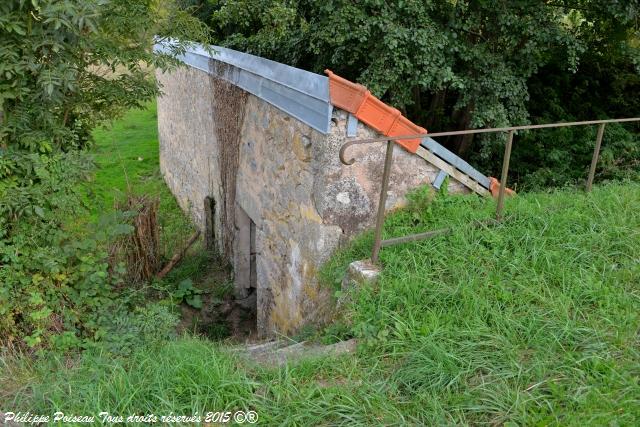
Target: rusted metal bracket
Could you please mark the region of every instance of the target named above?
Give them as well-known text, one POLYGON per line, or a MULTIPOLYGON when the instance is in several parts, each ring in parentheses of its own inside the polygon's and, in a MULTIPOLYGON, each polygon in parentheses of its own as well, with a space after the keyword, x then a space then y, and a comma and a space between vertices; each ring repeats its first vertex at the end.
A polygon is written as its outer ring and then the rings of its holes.
MULTIPOLYGON (((355 163, 355 157, 348 160, 345 159, 345 154, 347 149, 351 147, 351 146, 364 144, 371 143, 370 141, 360 140, 354 140, 346 142, 340 149, 339 152, 339 157, 341 162, 345 165, 351 165, 355 163)), ((387 142, 383 140, 384 141, 373 141, 376 142, 387 142)))

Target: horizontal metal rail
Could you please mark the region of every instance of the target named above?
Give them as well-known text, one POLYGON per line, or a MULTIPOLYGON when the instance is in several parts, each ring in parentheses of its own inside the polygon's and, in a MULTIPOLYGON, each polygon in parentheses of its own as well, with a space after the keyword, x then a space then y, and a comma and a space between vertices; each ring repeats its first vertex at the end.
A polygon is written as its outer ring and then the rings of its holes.
MULTIPOLYGON (((417 138, 429 137, 434 138, 438 137, 462 135, 489 133, 505 133, 510 131, 531 130, 537 129, 556 128, 579 126, 602 124, 636 122, 640 122, 640 118, 624 118, 622 119, 616 119, 598 120, 574 122, 563 122, 551 124, 528 125, 498 128, 490 128, 472 129, 457 131, 451 131, 432 133, 398 136, 394 136, 392 140, 418 139, 417 138)), ((354 143, 361 144, 377 142, 384 142, 391 138, 388 137, 373 138, 347 142, 347 144, 354 143)))
POLYGON ((381 247, 385 247, 419 240, 426 239, 450 233, 452 231, 449 227, 444 229, 435 230, 422 233, 414 234, 401 237, 394 238, 383 240, 381 242, 381 247))
MULTIPOLYGON (((443 235, 453 233, 453 227, 449 227, 447 228, 439 229, 426 232, 420 233, 399 237, 387 239, 381 241, 381 247, 385 247, 421 240, 427 239, 443 235)), ((473 221, 471 225, 473 227, 487 226, 499 224, 499 222, 492 218, 489 219, 473 221)))
POLYGON ((492 133, 508 133, 507 141, 503 158, 501 178, 496 209, 495 220, 481 221, 477 224, 490 222, 497 223, 503 218, 505 191, 507 187, 508 174, 514 136, 516 131, 594 125, 599 125, 593 154, 585 187, 586 192, 591 191, 606 125, 612 123, 623 123, 640 122, 640 118, 624 118, 618 119, 597 120, 507 127, 499 128, 475 129, 424 134, 376 138, 348 141, 340 148, 339 155, 340 161, 347 166, 355 162, 354 157, 348 160, 344 157, 348 148, 355 145, 382 142, 386 142, 387 146, 377 215, 374 241, 371 260, 376 264, 379 259, 380 248, 398 244, 430 238, 450 233, 450 228, 436 230, 383 240, 382 236, 386 201, 393 157, 394 141, 399 140, 446 136, 492 133))

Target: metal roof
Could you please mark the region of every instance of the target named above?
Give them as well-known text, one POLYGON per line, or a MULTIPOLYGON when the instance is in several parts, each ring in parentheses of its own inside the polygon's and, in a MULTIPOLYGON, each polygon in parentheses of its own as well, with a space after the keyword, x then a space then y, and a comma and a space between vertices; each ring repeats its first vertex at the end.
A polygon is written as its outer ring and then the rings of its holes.
POLYGON ((425 148, 448 163, 456 167, 456 168, 470 177, 487 189, 490 189, 490 182, 489 178, 474 168, 468 163, 455 154, 450 151, 430 137, 426 137, 422 139, 421 146, 425 148))
MULTIPOLYGON (((206 50, 203 45, 192 44, 184 55, 177 57, 188 65, 228 81, 278 108, 324 134, 329 132, 333 106, 330 102, 328 77, 303 70, 270 60, 219 46, 212 46, 206 50), (227 64, 229 67, 217 67, 211 59, 227 64)), ((155 45, 154 50, 162 52, 168 51, 168 42, 155 45)))
MULTIPOLYGON (((184 55, 178 56, 185 64, 227 81, 241 88, 285 112, 324 134, 329 132, 333 107, 330 100, 329 83, 328 77, 310 72, 257 56, 222 47, 212 45, 207 48, 199 44, 191 43, 184 55), (228 65, 225 67, 218 67, 216 61, 228 65)), ((427 136, 420 141, 422 146, 468 175, 484 187, 489 189, 489 179, 466 162, 427 136)), ((358 122, 357 118, 349 114, 347 134, 351 137, 355 136, 358 122)), ((154 45, 154 51, 168 52, 172 40, 154 45)))

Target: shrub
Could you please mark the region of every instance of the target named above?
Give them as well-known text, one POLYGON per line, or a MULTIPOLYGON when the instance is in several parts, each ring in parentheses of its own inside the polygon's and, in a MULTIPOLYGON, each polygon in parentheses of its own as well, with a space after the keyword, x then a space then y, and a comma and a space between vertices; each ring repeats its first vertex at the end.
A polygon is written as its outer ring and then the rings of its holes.
POLYGON ((126 223, 127 212, 103 218, 92 233, 74 233, 69 227, 73 218, 86 207, 78 183, 90 173, 93 165, 88 155, 77 150, 86 147, 93 129, 130 108, 141 107, 160 92, 152 73, 156 69, 165 70, 179 64, 175 56, 184 51, 187 42, 176 41, 167 52, 159 54, 153 52, 154 42, 171 38, 206 41, 206 29, 172 1, 120 0, 101 1, 89 0, 10 0, 0 2, 0 181, 0 343, 37 348, 53 347, 63 349, 88 345, 108 335, 109 320, 133 307, 138 296, 122 285, 120 266, 110 267, 105 242, 132 229, 126 223))
POLYGON ((129 232, 131 227, 121 223, 125 212, 104 218, 95 232, 86 236, 76 236, 63 228, 67 218, 82 211, 84 207, 78 183, 91 169, 92 162, 85 153, 71 152, 50 156, 31 154, 14 154, 5 158, 0 191, 0 342, 39 347, 50 344, 64 348, 82 344, 83 340, 97 337, 100 316, 109 316, 113 309, 122 303, 113 296, 119 281, 119 268, 110 271, 103 242, 116 235, 129 232))

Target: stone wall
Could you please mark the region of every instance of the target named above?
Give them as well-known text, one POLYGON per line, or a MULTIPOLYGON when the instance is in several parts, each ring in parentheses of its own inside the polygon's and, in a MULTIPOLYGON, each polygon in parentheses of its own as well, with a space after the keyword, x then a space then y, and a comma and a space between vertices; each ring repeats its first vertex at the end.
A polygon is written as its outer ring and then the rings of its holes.
MULTIPOLYGON (((255 96, 248 95, 240 141, 239 164, 236 185, 236 202, 255 224, 255 234, 258 328, 263 336, 277 331, 288 335, 308 323, 322 323, 331 316, 331 290, 322 288, 318 283, 317 272, 333 251, 355 234, 373 225, 378 202, 385 148, 384 143, 355 146, 346 155, 358 159, 353 166, 341 165, 338 155, 339 149, 346 140, 347 113, 334 109, 330 134, 324 135, 255 96)), ((164 92, 158 103, 161 167, 165 179, 181 205, 200 227, 204 227, 203 199, 212 195, 217 202, 221 200, 217 140, 214 134, 212 86, 216 82, 204 72, 190 68, 182 68, 171 74, 158 76, 164 92)), ((432 182, 438 171, 430 164, 396 146, 387 209, 393 209, 403 205, 407 191, 420 185, 432 182)), ((373 130, 359 123, 357 138, 378 136, 373 130)), ((215 225, 217 237, 234 240, 235 236, 221 236, 220 219, 216 218, 215 225)), ((464 191, 462 186, 452 180, 449 191, 464 191)))
MULTIPOLYGON (((213 197, 216 206, 221 206, 222 199, 219 160, 219 151, 215 132, 213 88, 214 80, 207 74, 191 67, 181 67, 171 74, 157 73, 157 78, 162 86, 163 96, 158 97, 157 106, 160 154, 160 169, 165 181, 177 200, 181 208, 190 215, 196 226, 205 230, 205 220, 204 201, 207 196, 213 197)), ((219 212, 214 217, 214 227, 219 238, 225 238, 220 234, 221 226, 219 212)))

